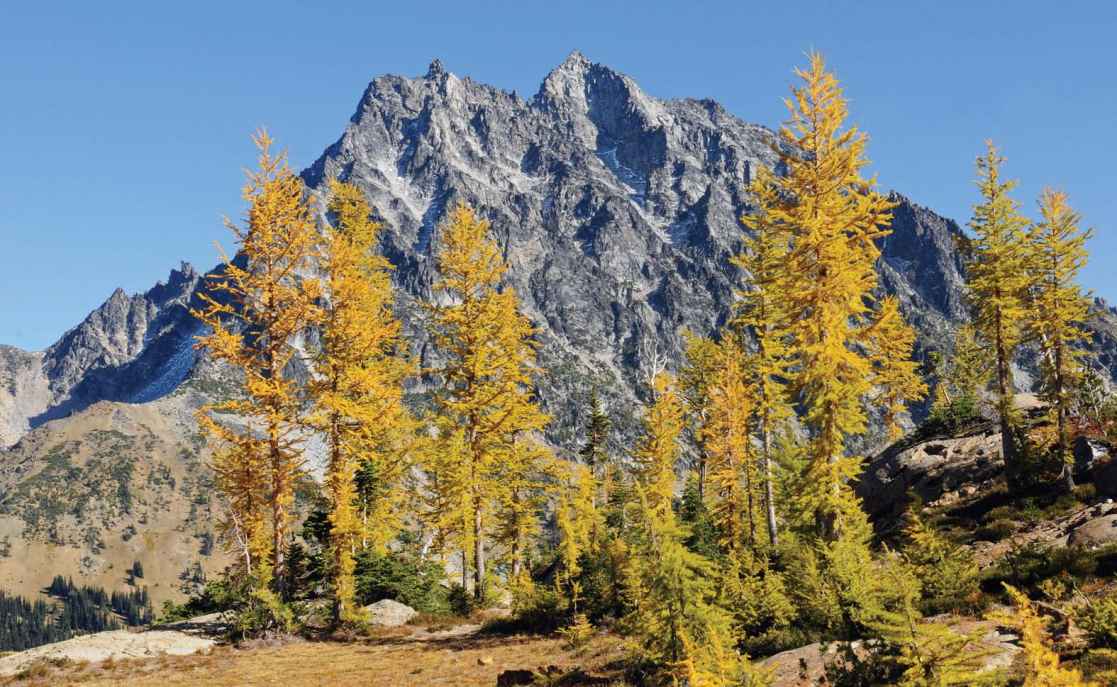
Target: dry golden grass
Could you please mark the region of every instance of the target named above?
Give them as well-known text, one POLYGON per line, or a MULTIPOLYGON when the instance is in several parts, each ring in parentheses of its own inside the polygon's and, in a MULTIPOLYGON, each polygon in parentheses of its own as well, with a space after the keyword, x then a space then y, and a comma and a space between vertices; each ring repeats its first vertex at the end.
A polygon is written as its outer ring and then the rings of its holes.
POLYGON ((404 687, 415 686, 492 687, 501 671, 555 666, 565 671, 578 668, 597 675, 620 678, 610 671, 624 652, 619 639, 606 635, 597 636, 587 647, 571 651, 560 639, 551 637, 475 635, 425 640, 385 637, 353 642, 324 642, 296 641, 240 647, 217 647, 207 655, 126 660, 96 664, 37 664, 24 675, 0 681, 0 685, 54 686, 76 684, 94 686, 176 687, 185 685, 315 687, 404 687))

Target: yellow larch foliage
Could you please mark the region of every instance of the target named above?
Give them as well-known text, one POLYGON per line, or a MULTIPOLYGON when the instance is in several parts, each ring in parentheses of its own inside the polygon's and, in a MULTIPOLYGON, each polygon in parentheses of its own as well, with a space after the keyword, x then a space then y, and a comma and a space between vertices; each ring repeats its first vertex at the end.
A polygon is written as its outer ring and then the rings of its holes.
POLYGON ((678 378, 679 390, 686 403, 688 414, 687 431, 694 441, 697 452, 696 470, 698 479, 699 496, 705 496, 709 457, 707 441, 710 434, 703 429, 709 420, 710 401, 709 386, 719 361, 719 345, 711 339, 687 331, 683 333, 686 346, 686 364, 680 369, 678 378))
POLYGON ((717 524, 722 549, 732 557, 738 557, 747 543, 751 547, 756 545, 756 517, 757 513, 755 457, 750 434, 753 400, 750 396, 740 355, 740 345, 734 336, 728 336, 719 347, 717 363, 708 386, 709 405, 706 422, 702 425, 701 433, 708 455, 708 488, 707 499, 711 504, 712 521, 717 524))
POLYGON ((783 233, 789 247, 779 281, 795 287, 785 290, 788 324, 795 361, 795 389, 806 410, 804 419, 811 434, 808 484, 815 485, 814 506, 820 530, 832 537, 845 512, 856 507, 843 484, 858 471, 856 457, 845 456, 846 438, 866 430, 866 415, 863 403, 872 388, 872 363, 863 351, 864 337, 874 315, 869 297, 877 283, 875 263, 880 253, 875 241, 887 234, 894 204, 874 190, 875 180, 863 178, 867 137, 855 127, 844 128, 848 112, 847 101, 834 75, 827 70, 821 55, 811 54, 809 68, 795 71, 802 81, 786 102, 791 116, 780 132, 780 156, 786 175, 761 175, 754 193, 759 208, 757 224, 763 232, 783 233))
POLYGON ((294 344, 307 327, 321 320, 319 280, 307 276, 320 252, 320 238, 302 180, 288 168, 284 154, 272 154, 272 138, 263 130, 253 137, 260 151, 258 170, 249 173, 243 196, 249 204, 246 227, 226 222, 236 239, 238 259, 226 259, 221 271, 199 292, 203 305, 192 313, 211 330, 198 338, 198 345, 214 359, 230 364, 243 375, 243 396, 207 405, 198 412, 202 428, 223 442, 215 464, 222 489, 251 546, 257 586, 268 587, 273 575, 282 580, 284 549, 288 539, 295 480, 304 465, 300 427, 305 419, 305 399, 298 383, 284 373, 297 352, 294 344), (261 499, 266 515, 243 510, 261 499), (224 421, 222 415, 242 418, 236 425, 224 421))
POLYGON ((927 387, 919 371, 919 363, 912 359, 915 340, 915 330, 903 319, 897 298, 889 295, 880 302, 872 322, 866 333, 866 341, 872 367, 872 379, 875 395, 882 407, 885 426, 890 440, 898 439, 904 433, 898 419, 906 410, 908 401, 923 399, 927 392, 927 387))
POLYGON ((977 159, 978 183, 983 201, 974 207, 974 213, 969 225, 973 232, 970 255, 967 267, 968 286, 978 332, 993 348, 995 356, 995 378, 1002 439, 1002 449, 1008 482, 1013 486, 1020 478, 1016 443, 1013 435, 1014 385, 1011 364, 1023 334, 1023 323, 1027 314, 1024 297, 1028 279, 1027 220, 1020 214, 1018 203, 1009 195, 1016 185, 1015 181, 1002 179, 1000 169, 1004 159, 989 140, 986 154, 977 159))
POLYGON ((414 370, 400 336, 400 325, 394 316, 389 262, 374 252, 380 226, 370 219, 370 208, 362 192, 354 185, 332 180, 328 208, 335 222, 326 228, 326 248, 322 264, 326 277, 328 300, 321 325, 321 345, 316 360, 316 375, 309 386, 317 407, 311 421, 325 436, 327 453, 325 484, 330 503, 331 545, 337 616, 346 620, 354 615, 354 553, 363 543, 382 553, 401 525, 399 503, 406 466, 406 445, 415 425, 403 401, 403 383, 414 370), (357 512, 355 475, 365 460, 373 463, 378 494, 361 518, 357 512))
POLYGON ((551 451, 534 437, 525 434, 515 438, 511 451, 505 457, 498 477, 501 487, 495 513, 496 527, 494 538, 505 548, 511 579, 521 585, 527 582, 526 558, 531 541, 539 534, 540 528, 539 514, 543 509, 548 496, 552 495, 555 474, 559 469, 551 451))
POLYGON ((431 334, 435 345, 447 362, 434 372, 442 381, 434 402, 442 441, 429 471, 437 473, 431 487, 440 491, 442 512, 435 517, 443 523, 456 522, 461 526, 460 543, 471 549, 475 594, 481 599, 485 583, 487 540, 495 524, 494 510, 509 500, 509 487, 517 483, 516 475, 530 472, 540 452, 518 453, 517 438, 543 428, 548 420, 532 395, 535 356, 534 327, 520 311, 516 291, 499 285, 506 268, 499 247, 489 236, 489 225, 465 205, 457 205, 440 230, 437 263, 441 277, 434 287, 440 303, 431 307, 431 334), (519 473, 510 476, 511 465, 519 473))
POLYGON ((741 217, 741 222, 754 231, 754 236, 746 236, 743 250, 733 261, 750 275, 750 288, 741 293, 733 324, 750 332, 756 344, 756 351, 746 359, 745 367, 754 407, 755 433, 760 442, 759 469, 763 480, 765 516, 770 543, 778 544, 778 532, 773 473, 773 440, 793 414, 789 401, 788 380, 792 377, 790 367, 792 360, 789 342, 789 316, 787 295, 793 287, 786 282, 789 277, 786 267, 789 233, 769 222, 764 209, 778 205, 777 189, 770 178, 772 173, 763 167, 751 185, 751 191, 757 200, 758 213, 741 217))
POLYGON ((601 515, 595 505, 595 498, 598 487, 592 471, 588 465, 572 464, 569 469, 568 483, 560 496, 556 510, 556 524, 560 538, 559 551, 562 567, 560 573, 561 582, 570 595, 573 611, 577 614, 581 591, 577 580, 581 572, 581 557, 592 549, 603 525, 601 515))
POLYGON ((680 454, 679 440, 685 424, 685 407, 673 376, 661 371, 652 382, 654 399, 643 419, 643 434, 633 456, 637 478, 644 492, 650 508, 657 513, 671 512, 675 490, 676 474, 676 463, 680 454))
POLYGON ((645 659, 657 665, 663 674, 677 681, 696 681, 695 685, 737 685, 748 663, 735 651, 736 640, 730 615, 718 604, 717 575, 713 562, 687 548, 684 542, 685 532, 672 509, 659 507, 649 498, 656 484, 639 484, 636 488, 639 509, 631 534, 635 541, 623 577, 625 594, 631 610, 622 620, 622 626, 638 643, 638 649, 645 659))
POLYGON ((1029 236, 1032 247, 1031 285, 1033 311, 1028 325, 1043 354, 1041 369, 1044 379, 1044 394, 1051 403, 1056 419, 1056 454, 1062 463, 1064 484, 1068 491, 1074 487, 1072 471, 1074 461, 1068 452, 1069 410, 1072 402, 1071 392, 1080 373, 1080 345, 1090 338, 1084 328, 1089 315, 1090 302, 1075 280, 1087 261, 1086 242, 1093 232, 1079 230, 1080 215, 1069 206, 1065 192, 1045 188, 1039 202, 1042 220, 1034 226, 1029 236))
POLYGON ((992 369, 991 356, 987 346, 980 339, 974 327, 970 324, 965 324, 958 327, 954 335, 952 347, 948 355, 934 354, 935 374, 937 379, 931 412, 942 414, 957 404, 963 404, 976 408, 991 378, 992 369))
POLYGON ((885 568, 883 572, 890 589, 899 599, 895 609, 880 611, 870 626, 881 639, 892 647, 888 660, 902 671, 893 683, 899 687, 976 687, 1004 683, 998 670, 985 670, 985 659, 992 653, 982 642, 983 631, 964 633, 957 631, 941 621, 928 621, 921 617, 917 607, 920 596, 920 584, 913 572, 894 564, 885 568))
POLYGON ((1044 618, 1039 615, 1026 595, 1006 583, 1005 588, 1012 600, 1015 608, 1014 613, 1001 615, 997 619, 1015 628, 1020 632, 1025 661, 1025 675, 1023 687, 1101 687, 1095 683, 1085 680, 1079 671, 1062 667, 1058 655, 1050 646, 1050 639, 1044 618))

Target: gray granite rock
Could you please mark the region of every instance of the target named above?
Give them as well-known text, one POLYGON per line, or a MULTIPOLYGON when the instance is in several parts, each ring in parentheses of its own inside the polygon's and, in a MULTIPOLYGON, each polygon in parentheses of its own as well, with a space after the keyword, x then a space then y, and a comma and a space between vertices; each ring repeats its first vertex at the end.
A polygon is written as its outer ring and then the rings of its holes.
POLYGON ((406 624, 417 615, 417 611, 410 607, 394 600, 384 599, 364 607, 364 611, 370 624, 383 627, 395 627, 406 624))

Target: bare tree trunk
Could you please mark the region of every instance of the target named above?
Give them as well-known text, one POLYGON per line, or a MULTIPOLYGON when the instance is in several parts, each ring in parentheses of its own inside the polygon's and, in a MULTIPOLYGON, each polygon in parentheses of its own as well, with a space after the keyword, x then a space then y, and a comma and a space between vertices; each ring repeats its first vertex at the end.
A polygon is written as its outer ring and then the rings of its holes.
POLYGON ((480 601, 484 600, 485 558, 484 544, 482 533, 482 520, 481 507, 479 500, 475 500, 474 507, 474 591, 476 600, 480 601))
POLYGON ((770 542, 773 547, 778 546, 778 526, 776 518, 776 511, 774 501, 774 491, 771 464, 771 450, 767 416, 767 412, 762 419, 761 428, 762 454, 761 459, 764 483, 764 496, 767 526, 770 542))
POLYGON ((1002 318, 998 315, 995 332, 995 342, 997 358, 997 376, 1002 452, 1002 456, 1005 466, 1006 480, 1010 489, 1015 489, 1020 485, 1021 477, 1011 418, 1014 400, 1010 364, 1004 338, 1002 318))
POLYGON ((1066 398, 1064 396, 1063 353, 1063 345, 1061 341, 1056 341, 1054 356, 1054 371, 1057 433, 1056 454, 1062 469, 1063 486, 1067 493, 1071 493, 1075 487, 1073 472, 1074 461, 1072 456, 1068 458, 1067 451, 1068 447, 1066 398))
POLYGON ((284 569, 285 562, 283 549, 285 534, 284 511, 282 502, 283 486, 283 479, 282 470, 276 468, 282 459, 278 435, 278 427, 274 426, 270 430, 270 448, 273 467, 272 472, 271 511, 273 530, 273 555, 274 559, 273 578, 277 592, 282 596, 285 590, 284 569))

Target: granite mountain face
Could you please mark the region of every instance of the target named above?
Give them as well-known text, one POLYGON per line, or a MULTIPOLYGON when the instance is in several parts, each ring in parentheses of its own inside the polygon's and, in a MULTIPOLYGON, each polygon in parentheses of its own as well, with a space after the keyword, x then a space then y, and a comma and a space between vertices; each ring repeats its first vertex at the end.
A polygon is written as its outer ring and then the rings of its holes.
MULTIPOLYGON (((491 222, 510 266, 508 280, 541 330, 542 398, 555 419, 550 439, 567 448, 576 440, 579 408, 592 386, 610 397, 620 436, 632 436, 641 390, 652 367, 664 363, 673 368, 682 358, 685 330, 707 334, 726 322, 738 290, 748 281, 729 261, 740 248, 740 216, 749 210, 746 189, 757 168, 777 165, 772 130, 741 121, 712 100, 660 100, 646 95, 632 80, 575 52, 547 76, 531 100, 448 73, 436 60, 422 78, 380 77, 370 84, 344 134, 303 175, 309 186, 322 191, 328 178, 337 176, 361 186, 384 222, 383 250, 395 265, 404 301, 402 312, 421 354, 426 352, 415 301, 432 298, 439 221, 453 203, 467 202, 491 222)), ((954 243, 961 233, 955 224, 899 196, 893 235, 884 240, 880 270, 884 289, 898 295, 926 345, 941 346, 952 324, 963 318, 961 263, 954 243)))
MULTIPOLYGON (((757 169, 777 164, 772 130, 742 121, 711 100, 659 100, 644 93, 632 79, 575 53, 549 74, 531 99, 450 74, 436 60, 423 77, 382 76, 370 83, 344 133, 302 176, 320 198, 332 176, 351 181, 363 189, 383 223, 382 250, 394 265, 400 313, 417 354, 428 364, 434 356, 423 333, 423 302, 432 298, 440 221, 456 202, 468 203, 490 222, 510 267, 506 278, 540 331, 540 396, 553 421, 547 438, 563 451, 571 451, 579 440, 586 395, 596 387, 616 420, 613 439, 619 448, 633 438, 645 385, 652 368, 676 368, 682 357, 685 330, 707 335, 725 322, 747 277, 730 263, 743 235, 739 217, 750 210, 746 190, 757 169)), ((180 428, 183 437, 160 437, 188 453, 201 451, 186 421, 188 409, 223 389, 223 373, 191 348, 198 326, 187 309, 205 280, 187 265, 145 294, 128 296, 119 291, 51 348, 35 354, 0 346, 0 446, 22 445, 0 455, 0 507, 18 497, 18 485, 30 471, 9 469, 4 462, 45 460, 49 419, 67 423, 112 404, 143 404, 178 419, 158 426, 180 428)), ((920 332, 920 353, 944 347, 965 313, 959 242, 965 239, 957 224, 897 194, 892 234, 882 240, 881 290, 897 295, 908 318, 920 332)), ((1098 303, 1094 359, 1110 370, 1117 352, 1117 314, 1098 303)))
POLYGON ((172 271, 166 283, 159 283, 145 293, 128 296, 119 288, 99 307, 44 352, 25 352, 12 347, 0 346, 0 446, 10 446, 31 428, 50 420, 63 417, 102 400, 139 403, 154 400, 177 387, 194 365, 194 355, 189 343, 198 328, 187 308, 200 282, 200 275, 187 263, 172 271))

